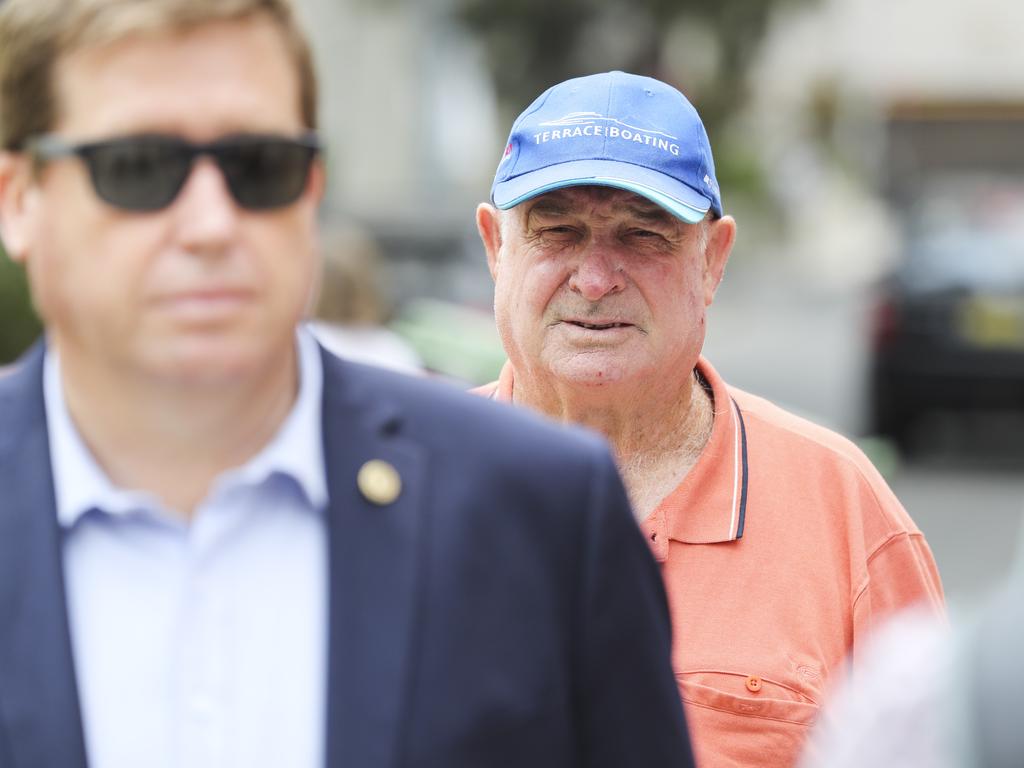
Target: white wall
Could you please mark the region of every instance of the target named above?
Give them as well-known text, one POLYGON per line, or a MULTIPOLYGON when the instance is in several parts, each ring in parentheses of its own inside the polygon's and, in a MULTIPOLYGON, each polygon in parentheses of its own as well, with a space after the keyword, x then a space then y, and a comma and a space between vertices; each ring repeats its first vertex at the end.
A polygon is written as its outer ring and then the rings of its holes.
POLYGON ((487 193, 490 176, 504 146, 489 83, 472 44, 445 23, 443 0, 412 2, 371 2, 367 0, 298 0, 314 42, 320 78, 322 130, 328 145, 330 208, 367 221, 428 222, 431 227, 461 225, 471 220, 473 205, 487 193))

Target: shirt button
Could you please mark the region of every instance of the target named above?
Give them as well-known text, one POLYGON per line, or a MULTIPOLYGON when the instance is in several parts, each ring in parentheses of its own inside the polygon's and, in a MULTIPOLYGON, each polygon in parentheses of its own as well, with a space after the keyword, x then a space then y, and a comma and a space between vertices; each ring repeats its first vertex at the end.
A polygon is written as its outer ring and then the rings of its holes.
POLYGON ((751 675, 746 678, 745 685, 748 690, 755 693, 760 691, 762 686, 761 678, 755 675, 751 675))

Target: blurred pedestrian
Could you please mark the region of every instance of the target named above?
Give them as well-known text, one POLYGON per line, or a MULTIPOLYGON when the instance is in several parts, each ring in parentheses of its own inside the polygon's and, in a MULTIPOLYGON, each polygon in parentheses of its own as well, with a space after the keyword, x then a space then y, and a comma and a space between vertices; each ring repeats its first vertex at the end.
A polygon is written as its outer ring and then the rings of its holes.
POLYGON ((313 319, 309 325, 317 339, 330 351, 343 358, 413 374, 423 372, 423 363, 414 348, 399 335, 385 326, 390 314, 381 284, 379 249, 369 236, 353 228, 332 231, 326 238, 322 249, 323 267, 313 319))
POLYGON ((606 448, 590 435, 568 434, 436 383, 345 362, 323 351, 300 323, 315 285, 315 219, 324 184, 311 53, 288 0, 6 0, 0 6, 0 228, 8 254, 23 264, 47 335, 0 383, 0 765, 4 768, 214 766, 599 766, 691 764, 682 712, 671 678, 669 625, 663 590, 606 448))
POLYGON ((917 601, 940 613, 944 602, 939 576, 926 540, 866 457, 850 441, 727 384, 701 354, 707 316, 735 239, 736 223, 723 209, 709 141, 700 117, 681 92, 663 82, 619 71, 568 80, 547 90, 516 119, 492 186, 492 204, 480 204, 476 219, 495 284, 495 316, 508 359, 499 379, 478 393, 532 407, 562 421, 580 423, 602 432, 613 445, 640 525, 663 572, 673 617, 675 673, 694 738, 699 766, 793 765, 828 686, 879 619, 917 601))

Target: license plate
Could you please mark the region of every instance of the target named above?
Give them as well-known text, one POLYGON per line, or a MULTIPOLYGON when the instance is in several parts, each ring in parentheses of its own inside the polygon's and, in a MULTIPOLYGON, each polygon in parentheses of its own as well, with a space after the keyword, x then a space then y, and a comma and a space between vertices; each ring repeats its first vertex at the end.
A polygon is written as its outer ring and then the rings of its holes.
POLYGON ((995 348, 1024 349, 1024 297, 976 297, 966 302, 961 306, 960 319, 960 332, 964 339, 977 346, 995 348))

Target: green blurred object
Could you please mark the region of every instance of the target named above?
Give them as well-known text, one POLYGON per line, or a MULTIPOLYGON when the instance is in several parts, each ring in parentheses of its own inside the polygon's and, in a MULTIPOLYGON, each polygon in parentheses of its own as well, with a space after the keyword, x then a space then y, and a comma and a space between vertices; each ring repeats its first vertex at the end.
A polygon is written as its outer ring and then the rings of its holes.
POLYGON ((18 265, 11 261, 0 246, 0 365, 11 362, 19 357, 40 335, 42 327, 32 308, 24 270, 18 265))
POLYGON ((418 299, 407 304, 389 326, 413 346, 429 370, 464 382, 468 385, 480 385, 496 379, 505 360, 505 356, 491 314, 478 309, 431 299, 418 299))
POLYGON ((901 458, 899 450, 893 441, 882 436, 874 435, 868 435, 857 440, 857 444, 883 476, 888 479, 894 476, 901 467, 901 458))

